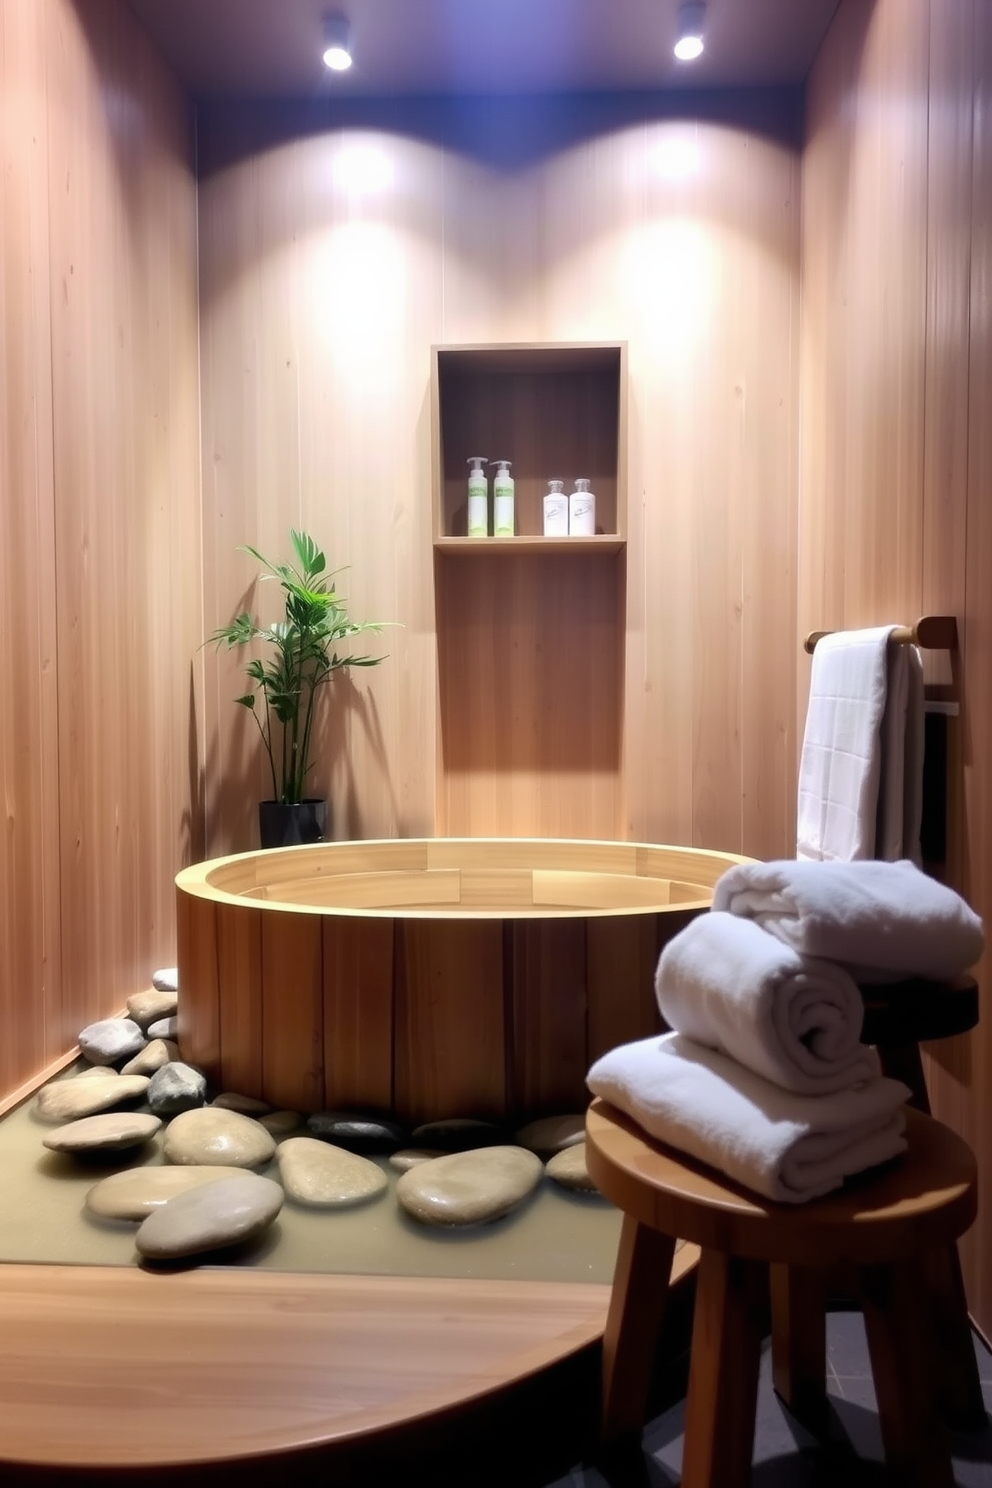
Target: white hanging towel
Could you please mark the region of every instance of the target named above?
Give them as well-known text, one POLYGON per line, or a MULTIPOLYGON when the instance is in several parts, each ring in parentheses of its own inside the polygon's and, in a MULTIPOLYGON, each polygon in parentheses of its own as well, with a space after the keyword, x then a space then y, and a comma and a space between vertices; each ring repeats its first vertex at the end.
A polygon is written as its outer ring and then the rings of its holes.
POLYGON ((661 955, 654 980, 659 1009, 670 1028, 728 1056, 781 1087, 804 1094, 827 1094, 858 1084, 881 1073, 876 1053, 860 1042, 865 1003, 852 977, 839 966, 801 955, 748 918, 714 910, 698 917, 668 943, 661 955))
POLYGON ((845 1178, 893 1157, 905 1149, 903 1106, 911 1091, 902 1083, 882 1076, 835 1094, 807 1096, 785 1091, 723 1055, 674 1033, 620 1046, 604 1055, 591 1067, 587 1080, 590 1090, 623 1111, 653 1137, 695 1157, 770 1199, 794 1203, 813 1199, 840 1187, 845 1178))
POLYGON ((797 830, 797 858, 816 861, 849 861, 874 857, 881 762, 881 729, 886 700, 888 640, 894 625, 864 630, 832 633, 820 639, 813 653, 810 693, 799 771, 797 830))
POLYGON ((887 684, 881 731, 880 774, 874 857, 889 862, 907 859, 919 865, 921 861, 920 843, 924 738, 924 685, 922 661, 918 648, 908 643, 888 646, 886 666, 887 684))

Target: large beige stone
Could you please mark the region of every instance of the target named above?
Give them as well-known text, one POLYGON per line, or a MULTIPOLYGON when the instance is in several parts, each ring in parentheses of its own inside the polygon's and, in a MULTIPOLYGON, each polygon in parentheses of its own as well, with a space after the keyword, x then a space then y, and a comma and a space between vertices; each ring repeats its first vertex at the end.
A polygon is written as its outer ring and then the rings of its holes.
POLYGON ((181 1113, 172 1120, 165 1134, 163 1149, 167 1162, 183 1165, 187 1164, 230 1165, 242 1168, 257 1168, 268 1162, 275 1152, 275 1140, 257 1121, 238 1113, 210 1106, 181 1113))
POLYGON ((283 1190, 277 1182, 249 1173, 241 1173, 181 1193, 153 1212, 142 1222, 135 1237, 135 1245, 140 1254, 148 1259, 173 1260, 249 1241, 268 1228, 279 1213, 283 1202, 283 1190))
POLYGON ((341 1207, 363 1202, 379 1195, 388 1187, 388 1180, 384 1172, 372 1161, 314 1137, 290 1137, 279 1144, 276 1152, 280 1176, 287 1195, 302 1204, 318 1207, 341 1207))
POLYGON ((543 1173, 543 1166, 535 1154, 516 1146, 495 1146, 441 1157, 410 1169, 399 1178, 396 1187, 397 1199, 406 1212, 423 1223, 442 1226, 478 1224, 495 1220, 519 1206, 536 1187, 543 1173))
POLYGON ((149 1166, 131 1169, 110 1175, 93 1186, 86 1195, 85 1205, 90 1212, 101 1217, 119 1220, 141 1221, 180 1193, 229 1177, 241 1176, 244 1170, 233 1166, 212 1165, 208 1166, 149 1166))
POLYGON ((159 1019, 175 1015, 177 1011, 178 994, 174 991, 150 989, 133 995, 127 999, 128 1016, 143 1029, 147 1029, 149 1025, 159 1019))
POLYGON ((154 1039, 121 1069, 121 1075, 138 1074, 151 1075, 170 1062, 178 1062, 180 1058, 179 1048, 174 1041, 163 1039, 154 1039))
POLYGON ((163 1123, 157 1116, 133 1112, 113 1112, 86 1117, 55 1128, 43 1140, 43 1145, 51 1150, 71 1153, 92 1151, 121 1150, 141 1145, 150 1140, 160 1129, 163 1123))
POLYGON ((148 1077, 138 1075, 126 1076, 114 1074, 101 1077, 96 1075, 52 1082, 40 1090, 36 1100, 35 1111, 43 1120, 57 1124, 71 1121, 103 1111, 130 1100, 136 1100, 144 1096, 149 1082, 148 1077))
POLYGON ((579 1192, 599 1192, 589 1175, 586 1164, 586 1145, 583 1141, 563 1149, 550 1158, 545 1167, 547 1176, 564 1188, 579 1192))

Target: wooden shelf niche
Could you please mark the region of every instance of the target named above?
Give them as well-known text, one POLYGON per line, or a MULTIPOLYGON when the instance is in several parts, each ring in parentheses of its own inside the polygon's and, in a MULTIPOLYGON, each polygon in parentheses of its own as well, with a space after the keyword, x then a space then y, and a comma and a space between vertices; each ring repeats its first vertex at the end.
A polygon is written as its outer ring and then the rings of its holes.
POLYGON ((622 343, 442 347, 433 348, 433 533, 439 672, 439 737, 436 830, 441 835, 619 838, 623 824, 622 757, 623 682, 626 611, 626 346, 622 343), (517 534, 513 538, 467 538, 467 460, 476 454, 513 461, 517 534), (562 478, 567 494, 578 476, 589 477, 596 500, 596 537, 547 539, 541 536, 547 480, 562 478))

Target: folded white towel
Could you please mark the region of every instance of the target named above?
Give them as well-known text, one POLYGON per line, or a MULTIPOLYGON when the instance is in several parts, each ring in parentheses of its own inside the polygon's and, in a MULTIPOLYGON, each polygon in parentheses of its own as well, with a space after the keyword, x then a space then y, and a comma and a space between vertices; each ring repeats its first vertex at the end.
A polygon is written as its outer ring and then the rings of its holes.
POLYGON ((887 692, 887 644, 893 625, 866 630, 831 633, 820 640, 813 653, 809 701, 799 769, 797 836, 797 858, 818 861, 848 861, 874 857, 881 756, 880 732, 887 692))
POLYGON ((845 1178, 897 1155, 905 1149, 903 1104, 911 1092, 900 1082, 880 1077, 852 1089, 830 1095, 804 1096, 784 1091, 724 1056, 675 1033, 623 1045, 599 1058, 588 1073, 588 1088, 633 1118, 650 1135, 722 1171, 736 1181, 772 1199, 796 1203, 819 1197, 840 1186, 845 1178))
POLYGON ((826 961, 802 956, 746 918, 713 911, 694 920, 662 950, 654 985, 659 1008, 670 1028, 735 1059, 749 1069, 788 1090, 819 1095, 841 1090, 880 1074, 876 1053, 859 1041, 865 1007, 857 985, 845 970, 826 961))
POLYGON ((848 967, 859 981, 881 981, 904 975, 942 980, 956 976, 977 962, 985 945, 983 923, 959 895, 908 862, 805 863, 785 860, 738 865, 725 872, 714 886, 713 908, 748 918, 800 954, 832 960, 848 967))

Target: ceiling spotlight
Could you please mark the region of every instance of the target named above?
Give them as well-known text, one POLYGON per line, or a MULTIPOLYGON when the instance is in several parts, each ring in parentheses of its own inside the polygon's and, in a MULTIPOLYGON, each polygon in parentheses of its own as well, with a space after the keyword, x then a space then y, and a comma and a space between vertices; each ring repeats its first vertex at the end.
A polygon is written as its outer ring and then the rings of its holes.
POLYGON ((352 66, 350 25, 346 17, 339 14, 326 16, 323 23, 323 32, 324 44, 323 61, 328 68, 335 71, 345 71, 352 66))
POLYGON ((684 3, 679 6, 678 15, 678 36, 674 48, 674 54, 680 61, 689 61, 698 58, 704 50, 703 30, 705 11, 705 3, 684 3))

